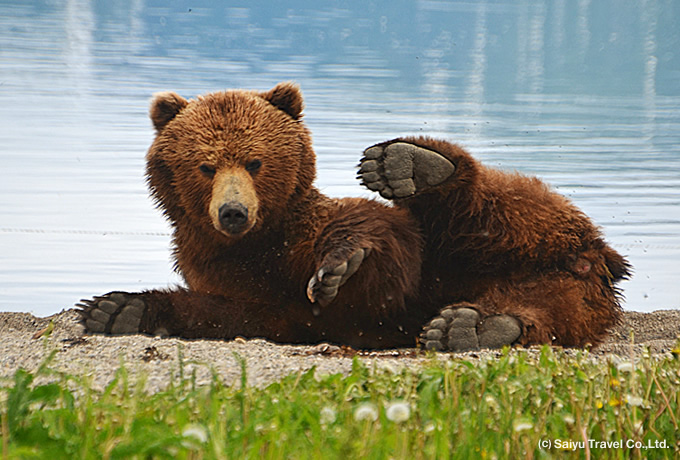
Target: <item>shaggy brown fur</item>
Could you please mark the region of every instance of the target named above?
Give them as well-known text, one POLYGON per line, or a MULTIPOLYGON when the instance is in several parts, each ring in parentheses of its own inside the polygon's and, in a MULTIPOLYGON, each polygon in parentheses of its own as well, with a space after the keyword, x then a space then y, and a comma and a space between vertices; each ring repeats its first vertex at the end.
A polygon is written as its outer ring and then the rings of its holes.
POLYGON ((456 173, 432 191, 396 201, 398 206, 409 210, 421 225, 426 240, 420 292, 421 299, 440 304, 470 303, 485 316, 506 314, 519 318, 523 326, 521 344, 552 343, 567 346, 580 346, 599 343, 620 318, 620 306, 615 283, 629 275, 629 266, 623 257, 606 245, 600 232, 587 217, 564 197, 552 191, 538 179, 504 172, 484 167, 459 147, 443 141, 419 138, 408 138, 401 140, 438 152, 456 165, 456 173))
MULTIPOLYGON (((362 348, 382 348, 415 345, 420 328, 444 306, 457 303, 473 305, 484 316, 504 313, 518 318, 522 326, 521 344, 552 343, 568 346, 598 343, 619 318, 620 310, 614 283, 628 275, 626 260, 605 244, 598 229, 564 197, 552 192, 539 180, 485 168, 457 145, 421 137, 401 140, 436 151, 454 163, 456 172, 443 183, 426 192, 395 200, 394 207, 363 199, 330 199, 314 188, 315 158, 309 133, 301 120, 302 98, 297 86, 284 83, 265 93, 234 91, 214 93, 190 102, 173 93, 160 93, 152 102, 151 117, 158 134, 147 155, 149 187, 173 226, 176 264, 189 289, 156 290, 135 294, 145 305, 135 330, 194 338, 265 337, 279 342, 308 343, 327 341, 362 348), (337 295, 320 309, 309 301, 310 277, 342 267, 356 253, 365 254, 357 272, 337 288, 337 295)), ((113 316, 103 331, 111 332, 113 316)))

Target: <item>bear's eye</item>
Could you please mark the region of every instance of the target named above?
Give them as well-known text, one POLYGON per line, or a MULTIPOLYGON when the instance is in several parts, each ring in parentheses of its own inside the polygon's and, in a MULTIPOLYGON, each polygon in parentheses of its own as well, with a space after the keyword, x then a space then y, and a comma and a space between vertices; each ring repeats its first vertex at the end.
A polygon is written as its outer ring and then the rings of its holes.
POLYGON ((206 164, 202 164, 199 166, 199 170, 205 175, 212 178, 215 174, 216 172, 215 168, 212 167, 206 164))
POLYGON ((260 160, 256 159, 247 163, 245 167, 247 171, 251 174, 253 174, 257 172, 260 168, 262 164, 260 160))

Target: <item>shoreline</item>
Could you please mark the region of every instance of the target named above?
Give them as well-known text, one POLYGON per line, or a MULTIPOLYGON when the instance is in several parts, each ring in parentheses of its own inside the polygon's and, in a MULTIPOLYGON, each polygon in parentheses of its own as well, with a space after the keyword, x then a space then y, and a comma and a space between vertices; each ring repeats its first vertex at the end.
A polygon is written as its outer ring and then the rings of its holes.
MULTIPOLYGON (((71 309, 43 318, 36 317, 28 313, 0 312, 0 378, 10 378, 20 367, 34 372, 52 351, 57 351, 49 367, 73 375, 87 375, 95 389, 103 389, 115 376, 123 363, 132 382, 140 375, 145 375, 147 391, 153 392, 165 387, 182 372, 186 376, 195 374, 197 384, 207 383, 216 375, 227 384, 238 384, 242 373, 239 359, 245 359, 248 385, 262 387, 279 380, 285 376, 315 367, 318 374, 349 373, 355 356, 371 367, 397 372, 406 367, 410 368, 431 362, 432 356, 413 348, 360 352, 344 348, 325 345, 297 345, 277 344, 260 339, 223 341, 214 339, 192 340, 152 337, 141 335, 113 336, 83 335, 76 310, 71 309), (52 320, 54 324, 53 330, 47 334, 46 329, 52 320)), ((654 357, 670 357, 680 334, 680 310, 658 310, 650 313, 625 311, 622 323, 614 329, 606 341, 588 353, 594 359, 632 361, 646 354, 646 349, 654 357)), ((492 359, 499 355, 499 350, 482 350, 468 353, 442 353, 435 355, 442 361, 453 359, 479 360, 492 359)), ((539 353, 540 347, 516 348, 518 353, 539 353)), ((579 350, 565 350, 570 354, 579 350)))

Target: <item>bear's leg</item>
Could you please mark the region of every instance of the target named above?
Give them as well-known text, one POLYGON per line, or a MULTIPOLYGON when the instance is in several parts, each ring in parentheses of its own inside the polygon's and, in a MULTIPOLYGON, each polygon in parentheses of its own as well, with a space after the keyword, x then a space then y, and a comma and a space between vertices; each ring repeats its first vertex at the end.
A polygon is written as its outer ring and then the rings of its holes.
MULTIPOLYGON (((321 314, 321 308, 331 305, 351 308, 362 305, 380 315, 404 308, 406 298, 415 294, 420 280, 423 242, 419 227, 407 210, 364 199, 344 199, 339 202, 338 210, 317 236, 309 252, 295 250, 297 257, 313 258, 313 269, 306 285, 307 298, 314 304, 312 311, 316 315, 321 314)), ((302 266, 305 264, 292 261, 291 266, 302 266)))
POLYGON ((427 350, 460 352, 484 349, 495 349, 515 343, 521 336, 522 328, 518 319, 512 316, 503 314, 490 316, 483 319, 474 305, 462 303, 449 306, 444 309, 424 327, 419 340, 427 350))
POLYGON ((474 336, 476 332, 479 348, 497 348, 515 343, 521 345, 548 344, 567 347, 597 346, 621 319, 621 308, 615 290, 595 277, 583 278, 570 273, 557 271, 523 281, 498 281, 473 304, 457 304, 445 308, 425 326, 421 334, 421 341, 427 348, 456 351, 475 348, 474 336))
POLYGON ((398 140, 391 143, 377 145, 369 148, 364 152, 364 156, 361 160, 358 176, 364 185, 371 190, 376 191, 383 197, 389 199, 409 197, 431 189, 445 182, 455 172, 455 165, 441 154, 431 149, 421 147, 411 143, 398 140))
POLYGON ((232 339, 238 336, 249 337, 261 337, 284 342, 318 341, 314 331, 305 327, 311 316, 306 305, 285 299, 278 299, 276 303, 282 308, 274 310, 270 307, 275 302, 250 298, 238 299, 199 293, 182 288, 170 291, 155 290, 138 293, 114 292, 83 301, 76 305, 80 310, 81 321, 87 332, 115 335, 140 333, 164 336, 177 336, 187 338, 207 338, 232 339))

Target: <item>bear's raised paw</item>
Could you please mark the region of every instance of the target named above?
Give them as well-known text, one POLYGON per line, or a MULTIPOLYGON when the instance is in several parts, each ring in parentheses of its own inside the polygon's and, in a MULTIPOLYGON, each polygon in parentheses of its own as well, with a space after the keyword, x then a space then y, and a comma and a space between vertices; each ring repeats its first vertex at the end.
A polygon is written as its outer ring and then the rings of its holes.
POLYGON ((482 321, 479 313, 474 308, 460 307, 447 307, 441 311, 439 315, 433 319, 424 327, 419 340, 427 350, 459 352, 472 351, 482 349, 497 349, 515 342, 521 335, 521 326, 517 319, 508 315, 499 315, 487 317, 482 321))
POLYGON ((87 333, 122 334, 131 334, 139 332, 141 319, 146 309, 146 303, 138 296, 122 292, 112 292, 105 295, 96 297, 92 300, 83 300, 75 306, 80 308, 81 323, 85 326, 87 333))
POLYGON ((450 161, 437 152, 404 142, 395 142, 388 145, 379 145, 371 147, 364 151, 364 156, 361 160, 358 176, 361 181, 368 189, 379 192, 382 197, 388 199, 408 197, 427 190, 442 183, 453 174, 455 167, 450 161))

